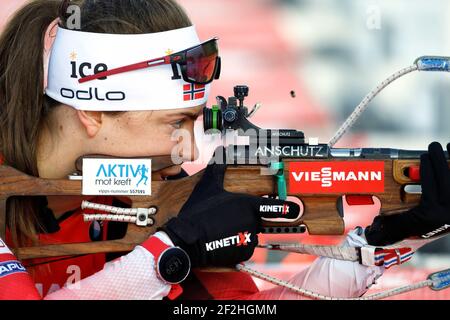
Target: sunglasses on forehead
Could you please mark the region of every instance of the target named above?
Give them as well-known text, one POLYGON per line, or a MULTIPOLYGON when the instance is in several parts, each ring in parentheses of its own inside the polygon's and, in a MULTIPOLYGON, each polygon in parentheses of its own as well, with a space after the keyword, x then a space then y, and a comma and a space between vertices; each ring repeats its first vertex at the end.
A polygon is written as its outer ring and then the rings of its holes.
POLYGON ((98 73, 79 79, 79 83, 83 83, 94 80, 122 73, 148 68, 163 65, 171 64, 174 75, 171 79, 175 80, 181 78, 178 71, 177 64, 180 68, 182 77, 185 82, 196 84, 207 84, 211 82, 215 79, 219 79, 221 67, 221 60, 218 54, 218 38, 213 38, 200 44, 184 50, 166 56, 145 61, 117 68, 98 73))

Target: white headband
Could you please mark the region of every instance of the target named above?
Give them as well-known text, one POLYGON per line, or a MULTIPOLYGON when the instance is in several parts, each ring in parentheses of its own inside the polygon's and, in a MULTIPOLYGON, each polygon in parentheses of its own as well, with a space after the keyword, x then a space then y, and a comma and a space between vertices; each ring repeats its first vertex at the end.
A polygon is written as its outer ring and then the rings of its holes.
POLYGON ((82 77, 124 66, 168 55, 199 44, 200 42, 194 26, 178 29, 163 32, 146 34, 115 34, 93 33, 69 30, 59 27, 50 57, 49 63, 47 95, 60 102, 80 110, 103 111, 126 111, 176 109, 196 106, 206 103, 210 89, 210 85, 195 85, 186 83, 183 79, 171 80, 174 75, 171 64, 127 72, 108 77, 104 80, 99 79, 80 84, 78 80, 82 77))

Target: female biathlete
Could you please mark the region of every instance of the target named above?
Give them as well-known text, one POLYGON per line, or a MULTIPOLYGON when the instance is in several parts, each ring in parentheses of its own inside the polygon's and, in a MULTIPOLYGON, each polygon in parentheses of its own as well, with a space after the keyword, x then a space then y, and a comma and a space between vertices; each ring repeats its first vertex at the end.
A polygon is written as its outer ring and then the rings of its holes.
MULTIPOLYGON (((184 161, 191 161, 197 157, 193 131, 194 122, 207 101, 211 82, 219 77, 220 65, 216 39, 200 41, 189 18, 174 0, 36 0, 28 3, 10 20, 0 39, 0 152, 3 163, 35 177, 58 179, 74 172, 76 159, 86 154, 102 154, 117 157, 138 157, 169 156, 175 148, 184 161), (175 130, 188 130, 191 138, 171 140, 175 130), (80 25, 67 12, 70 4, 79 9, 80 25)), ((226 192, 222 187, 225 165, 210 164, 177 217, 170 220, 157 232, 132 251, 121 255, 95 254, 63 259, 39 259, 18 261, 9 248, 39 243, 84 242, 120 238, 126 230, 116 222, 84 222, 80 209, 81 197, 25 197, 12 199, 8 202, 6 239, 0 240, 0 299, 272 299, 303 298, 280 288, 259 292, 251 277, 239 272, 222 273, 197 271, 197 267, 232 265, 249 259, 253 253, 261 226, 260 204, 287 204, 293 212, 300 210, 295 203, 226 192)), ((441 145, 434 142, 420 160, 424 194, 419 206, 399 215, 375 218, 371 226, 353 231, 347 236, 346 245, 353 246, 393 244, 406 238, 445 231, 442 227, 450 223, 450 175, 441 145)), ((384 273, 384 266, 321 258, 291 279, 294 284, 319 293, 339 297, 359 297, 384 273)), ((152 180, 182 175, 181 166, 173 166, 152 174, 152 180)), ((103 204, 124 204, 117 198, 100 196, 88 199, 103 204)))

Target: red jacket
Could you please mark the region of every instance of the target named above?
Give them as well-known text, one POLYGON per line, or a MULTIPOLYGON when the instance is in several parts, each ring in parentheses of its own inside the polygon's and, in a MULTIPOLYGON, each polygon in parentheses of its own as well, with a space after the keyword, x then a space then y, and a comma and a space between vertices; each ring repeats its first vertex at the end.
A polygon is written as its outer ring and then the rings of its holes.
MULTIPOLYGON (((23 264, 30 274, 42 296, 59 289, 69 280, 71 282, 75 279, 83 279, 101 270, 106 262, 116 258, 120 255, 99 253, 75 257, 62 257, 26 260, 23 264)), ((50 244, 84 242, 121 238, 125 230, 125 225, 117 222, 84 222, 81 209, 66 213, 57 221, 50 210, 46 210, 42 220, 47 232, 39 235, 40 244, 50 244)), ((235 272, 222 273, 193 271, 188 278, 182 285, 184 293, 178 298, 183 299, 238 299, 259 292, 251 277, 246 274, 235 272)), ((113 203, 113 197, 97 197, 91 201, 111 205, 119 205, 113 203)), ((84 210, 84 213, 94 213, 89 210, 84 210)))

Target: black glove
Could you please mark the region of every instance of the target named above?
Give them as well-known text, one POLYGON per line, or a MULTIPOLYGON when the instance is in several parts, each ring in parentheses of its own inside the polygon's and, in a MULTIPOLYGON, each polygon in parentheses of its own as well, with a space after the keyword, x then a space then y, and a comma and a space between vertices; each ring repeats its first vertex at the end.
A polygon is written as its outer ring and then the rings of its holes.
POLYGON ((183 206, 177 217, 169 220, 160 230, 165 231, 174 243, 186 251, 190 257, 192 267, 219 266, 235 265, 240 262, 248 260, 252 255, 258 243, 258 235, 262 230, 261 217, 272 218, 282 217, 287 218, 296 218, 299 213, 299 206, 294 202, 265 198, 243 194, 230 193, 224 190, 223 183, 226 165, 211 164, 207 166, 203 175, 187 201, 183 206), (268 209, 265 205, 273 205, 277 206, 268 209))
MULTIPOLYGON (((419 205, 403 213, 387 216, 376 216, 372 224, 365 231, 366 239, 370 245, 388 245, 402 240, 409 237, 419 236, 423 238, 427 238, 450 231, 450 171, 441 144, 434 142, 429 145, 427 153, 421 155, 420 173, 422 189, 422 195, 419 205)), ((450 142, 446 147, 450 155, 450 142)))

